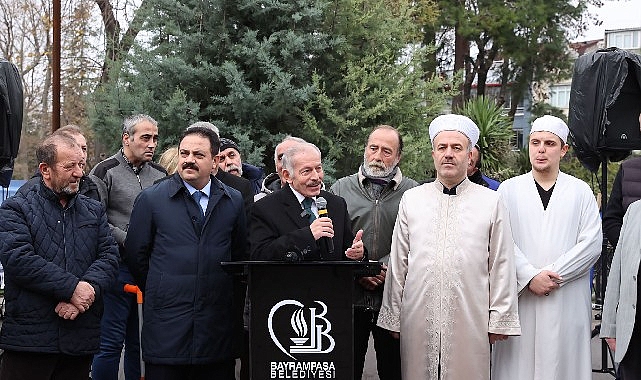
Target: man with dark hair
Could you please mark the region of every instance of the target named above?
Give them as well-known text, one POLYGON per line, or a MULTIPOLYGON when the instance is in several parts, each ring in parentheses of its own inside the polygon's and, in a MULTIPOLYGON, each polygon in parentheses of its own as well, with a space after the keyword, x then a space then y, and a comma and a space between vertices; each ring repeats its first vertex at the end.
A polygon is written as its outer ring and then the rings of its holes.
MULTIPOLYGON (((126 118, 123 122, 122 139, 122 148, 116 153, 94 167, 89 175, 98 187, 101 201, 105 206, 112 233, 120 248, 122 256, 125 239, 128 233, 129 220, 135 199, 143 189, 150 186, 157 180, 166 176, 165 169, 152 161, 158 139, 158 123, 148 115, 138 114, 126 118)), ((124 284, 133 283, 133 279, 126 265, 121 263, 117 282, 105 295, 105 312, 102 320, 101 349, 94 359, 91 376, 95 380, 117 380, 123 344, 125 348, 124 363, 125 380, 136 380, 140 378, 137 305, 135 295, 124 292, 124 284)))
POLYGON ((110 232, 105 211, 100 203, 78 193, 85 163, 83 152, 73 139, 63 134, 54 134, 46 139, 36 150, 42 180, 30 181, 28 186, 4 202, 0 210, 0 258, 5 271, 5 284, 6 316, 0 334, 0 346, 4 351, 0 368, 0 378, 7 380, 87 379, 93 354, 98 352, 103 295, 116 277, 118 262, 117 246, 110 232))
POLYGON ((234 380, 234 333, 241 322, 240 314, 235 315, 233 305, 233 276, 225 272, 219 263, 225 261, 246 259, 246 228, 242 197, 238 191, 220 182, 210 173, 218 161, 219 139, 213 130, 202 127, 193 127, 185 131, 179 144, 179 161, 176 174, 142 191, 136 201, 131 215, 130 228, 137 232, 126 237, 126 259, 137 283, 145 293, 142 345, 147 377, 151 379, 219 379, 234 380))
POLYGON ((373 335, 376 354, 378 375, 381 380, 401 379, 400 350, 399 341, 391 336, 388 331, 376 326, 376 322, 380 308, 394 225, 398 211, 398 205, 405 191, 419 185, 414 180, 403 176, 399 167, 402 151, 402 138, 398 130, 388 125, 379 125, 370 133, 364 151, 363 162, 357 173, 340 179, 330 188, 331 192, 345 199, 351 221, 352 231, 363 230, 363 240, 368 249, 369 260, 377 260, 383 264, 383 270, 376 276, 360 278, 356 289, 357 294, 354 311, 354 379, 361 379, 370 333, 373 335))
POLYGON ((498 189, 508 210, 513 239, 518 291, 518 310, 523 335, 495 345, 493 352, 492 380, 536 380, 559 379, 592 380, 590 343, 591 339, 591 295, 589 283, 590 269, 601 253, 602 233, 598 208, 592 189, 583 181, 560 171, 560 162, 570 148, 567 144, 569 128, 562 119, 547 114, 533 121, 530 131, 528 149, 531 166, 531 172, 505 180, 498 189))
POLYGON ((490 188, 492 190, 497 190, 500 184, 500 182, 486 176, 481 172, 482 154, 479 146, 476 145, 472 148, 470 161, 468 165, 467 171, 467 175, 471 182, 478 184, 482 186, 490 188))

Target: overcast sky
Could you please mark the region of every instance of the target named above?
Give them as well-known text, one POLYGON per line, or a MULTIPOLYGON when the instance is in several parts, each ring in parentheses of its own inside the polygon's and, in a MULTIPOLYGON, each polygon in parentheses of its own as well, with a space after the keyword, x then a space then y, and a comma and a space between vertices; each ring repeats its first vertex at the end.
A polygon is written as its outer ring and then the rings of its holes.
POLYGON ((641 0, 603 0, 602 8, 590 7, 590 12, 603 22, 601 26, 593 26, 582 36, 576 39, 578 41, 584 41, 604 38, 604 34, 605 30, 635 27, 641 27, 641 0))

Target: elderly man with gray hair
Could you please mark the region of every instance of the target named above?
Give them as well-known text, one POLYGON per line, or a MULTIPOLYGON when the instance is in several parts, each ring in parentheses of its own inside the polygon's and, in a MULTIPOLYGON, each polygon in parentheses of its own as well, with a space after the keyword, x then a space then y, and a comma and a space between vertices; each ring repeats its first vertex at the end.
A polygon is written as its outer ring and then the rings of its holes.
POLYGON ((308 143, 299 143, 287 150, 283 157, 283 176, 287 182, 287 186, 256 202, 252 211, 249 237, 252 260, 288 260, 287 255, 292 252, 299 254, 301 260, 362 260, 364 255, 361 229, 354 237, 350 228, 350 221, 345 200, 321 189, 324 175, 321 159, 321 153, 315 145, 308 143), (326 202, 326 207, 333 218, 326 217, 319 213, 321 196, 326 202), (334 249, 328 249, 327 240, 331 239, 334 249))
POLYGON ((490 379, 490 344, 521 333, 518 316, 513 244, 506 208, 496 192, 470 182, 466 175, 471 149, 478 140, 479 130, 472 120, 460 115, 442 115, 433 120, 429 128, 433 149, 432 154, 437 174, 436 181, 407 190, 402 197, 394 230, 382 304, 377 325, 391 331, 393 336, 400 338, 402 376, 404 380, 445 380, 490 379))

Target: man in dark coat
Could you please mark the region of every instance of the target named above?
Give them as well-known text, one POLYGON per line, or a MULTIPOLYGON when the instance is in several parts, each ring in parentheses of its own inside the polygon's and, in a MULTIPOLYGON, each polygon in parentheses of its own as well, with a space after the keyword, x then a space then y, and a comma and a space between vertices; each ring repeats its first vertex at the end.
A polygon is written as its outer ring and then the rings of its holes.
POLYGON ((0 333, 0 348, 5 349, 0 368, 0 379, 87 379, 93 355, 99 349, 100 321, 103 311, 102 296, 115 279, 118 266, 118 249, 109 227, 104 209, 100 203, 78 193, 85 162, 81 148, 68 136, 57 134, 47 138, 36 150, 41 179, 7 200, 0 209, 0 258, 5 271, 6 318, 0 333))
POLYGON ((233 342, 235 325, 241 322, 240 316, 233 313, 233 277, 222 269, 220 262, 244 259, 246 248, 245 216, 242 197, 239 192, 223 184, 210 174, 217 161, 219 139, 213 130, 202 127, 193 127, 185 131, 180 143, 177 173, 143 191, 135 202, 128 229, 137 233, 128 235, 125 245, 127 262, 137 283, 145 292, 142 339, 142 349, 148 378, 175 379, 234 379, 234 357, 233 342))
POLYGON ((364 258, 364 249, 361 239, 363 231, 358 231, 355 238, 352 234, 350 220, 344 199, 321 189, 324 176, 321 161, 321 153, 315 145, 308 143, 298 143, 283 154, 283 175, 288 185, 255 203, 252 210, 250 240, 251 257, 255 260, 285 260, 293 253, 303 260, 341 260, 345 259, 360 260, 364 258), (319 196, 326 199, 329 217, 319 217, 317 200, 319 196), (329 254, 326 243, 321 243, 321 238, 329 238, 333 240, 334 252, 329 254))

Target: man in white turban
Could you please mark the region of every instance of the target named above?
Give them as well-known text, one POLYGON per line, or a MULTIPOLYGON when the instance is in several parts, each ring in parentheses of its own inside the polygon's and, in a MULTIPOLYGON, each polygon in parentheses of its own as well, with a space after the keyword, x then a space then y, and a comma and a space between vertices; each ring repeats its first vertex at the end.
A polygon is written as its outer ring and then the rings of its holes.
POLYGON ((529 140, 529 155, 532 169, 529 173, 509 179, 501 184, 498 191, 503 197, 508 210, 514 239, 519 299, 519 311, 522 333, 520 337, 496 344, 493 351, 492 380, 540 380, 561 379, 588 380, 592 378, 590 345, 591 331, 591 299, 589 271, 601 252, 602 235, 598 208, 592 191, 586 183, 559 170, 559 162, 568 150, 567 140, 568 127, 560 118, 544 115, 533 122, 529 140))
POLYGON ((392 335, 400 339, 402 376, 404 380, 488 380, 490 375, 490 344, 520 333, 518 316, 513 246, 507 213, 499 194, 487 188, 471 183, 467 177, 467 167, 472 148, 479 138, 479 130, 472 120, 460 115, 444 115, 436 118, 430 125, 429 131, 433 147, 432 155, 437 173, 436 181, 407 190, 401 200, 394 230, 381 310, 378 319, 378 326, 391 331, 392 335))

